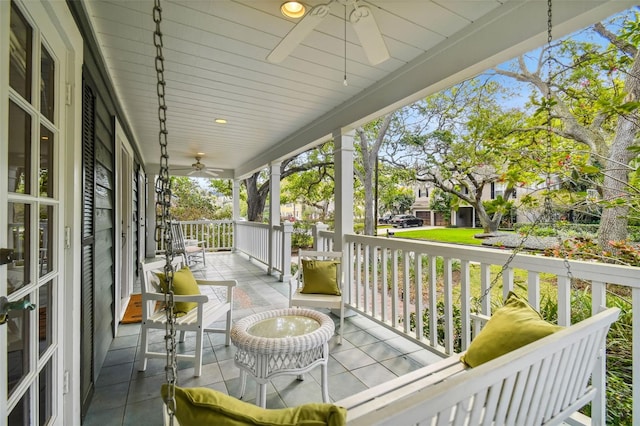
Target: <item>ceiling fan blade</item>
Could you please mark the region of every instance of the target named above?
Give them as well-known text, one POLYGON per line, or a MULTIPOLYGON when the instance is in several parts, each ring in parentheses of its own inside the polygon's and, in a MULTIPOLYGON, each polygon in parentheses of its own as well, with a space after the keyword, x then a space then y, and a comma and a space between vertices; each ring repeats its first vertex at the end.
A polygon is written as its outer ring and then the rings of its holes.
POLYGON ((198 170, 193 170, 188 173, 186 174, 189 176, 193 174, 198 172, 198 170))
POLYGON ((366 6, 356 5, 350 16, 350 20, 369 61, 372 65, 376 65, 386 61, 390 57, 388 49, 370 8, 366 6))
POLYGON ((204 170, 204 173, 208 174, 208 175, 216 177, 219 176, 218 173, 216 173, 212 171, 208 170, 204 170))
POLYGON ((330 3, 314 6, 303 18, 300 22, 296 24, 269 54, 266 59, 270 62, 275 63, 279 63, 292 53, 292 52, 314 29, 330 12, 330 3))

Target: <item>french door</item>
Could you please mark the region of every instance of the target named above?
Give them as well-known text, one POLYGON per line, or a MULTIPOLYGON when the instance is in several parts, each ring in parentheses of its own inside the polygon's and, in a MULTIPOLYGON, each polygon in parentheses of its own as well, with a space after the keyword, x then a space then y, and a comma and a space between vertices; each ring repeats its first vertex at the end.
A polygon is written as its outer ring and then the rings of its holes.
POLYGON ((61 166, 66 142, 65 125, 66 63, 68 56, 63 40, 51 19, 52 9, 42 2, 0 1, 0 166, 0 248, 11 250, 11 257, 0 260, 0 305, 11 308, 6 316, 0 315, 0 384, 0 424, 21 425, 62 424, 62 399, 69 386, 64 384, 62 329, 64 279, 63 217, 62 186, 65 173, 61 166))

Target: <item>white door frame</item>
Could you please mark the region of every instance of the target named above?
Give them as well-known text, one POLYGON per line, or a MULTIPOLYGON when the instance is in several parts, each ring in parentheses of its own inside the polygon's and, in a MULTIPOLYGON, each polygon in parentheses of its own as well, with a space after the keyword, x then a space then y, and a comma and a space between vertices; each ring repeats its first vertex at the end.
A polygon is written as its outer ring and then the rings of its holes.
MULTIPOLYGON (((53 398, 53 425, 80 424, 79 381, 80 327, 80 231, 75 224, 80 223, 82 157, 81 152, 81 119, 82 105, 81 98, 83 51, 83 41, 67 5, 63 2, 35 2, 15 0, 17 5, 30 16, 48 44, 55 43, 56 67, 56 92, 58 96, 56 107, 58 122, 57 144, 53 158, 55 166, 54 173, 58 181, 56 196, 58 208, 55 213, 59 219, 54 230, 57 241, 51 261, 55 262, 54 271, 59 290, 52 313, 53 326, 52 337, 57 340, 58 347, 52 358, 54 365, 51 394, 53 398)), ((9 48, 8 36, 11 2, 0 1, 0 70, 8 70, 9 48)), ((8 195, 6 190, 8 183, 6 179, 8 164, 3 154, 0 158, 0 222, 6 223, 8 195)), ((6 123, 8 116, 9 81, 7 72, 0 72, 0 122, 6 123)), ((7 397, 6 378, 3 373, 0 382, 0 424, 5 422, 7 397)), ((6 326, 0 329, 0 365, 6 365, 6 353, 7 337, 6 326)), ((0 291, 6 293, 7 266, 0 266, 0 291)), ((7 126, 3 125, 0 134, 1 144, 6 147, 8 137, 7 126)), ((0 231, 0 246, 7 245, 7 234, 0 231)))
POLYGON ((146 176, 143 169, 141 167, 138 173, 138 230, 137 234, 138 238, 138 265, 134 265, 134 271, 138 268, 140 263, 144 261, 145 257, 146 249, 147 216, 146 212, 147 206, 147 189, 146 176))
POLYGON ((133 250, 134 246, 132 225, 134 225, 133 216, 133 166, 134 156, 132 147, 117 118, 115 124, 115 171, 115 178, 116 182, 115 189, 115 210, 116 214, 115 229, 115 277, 116 275, 114 294, 115 307, 114 330, 115 334, 126 309, 126 305, 133 290, 133 250))

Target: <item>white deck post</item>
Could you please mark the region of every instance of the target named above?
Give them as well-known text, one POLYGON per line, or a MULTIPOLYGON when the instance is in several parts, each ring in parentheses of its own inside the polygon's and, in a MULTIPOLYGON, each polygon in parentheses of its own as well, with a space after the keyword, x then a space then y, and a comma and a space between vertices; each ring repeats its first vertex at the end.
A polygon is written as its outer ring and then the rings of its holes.
POLYGON ((276 251, 277 249, 277 243, 275 240, 275 232, 274 228, 280 224, 280 170, 281 162, 274 162, 270 164, 270 179, 269 202, 269 251, 268 258, 269 260, 267 273, 271 274, 276 266, 275 264, 277 257, 276 251))
POLYGON ((322 231, 328 231, 328 225, 321 222, 317 222, 316 224, 312 225, 313 251, 329 251, 325 240, 321 240, 320 233, 322 231))
POLYGON ((282 264, 280 270, 282 271, 279 279, 282 282, 288 282, 291 278, 291 253, 292 249, 291 242, 291 237, 293 230, 293 224, 288 221, 284 221, 283 223, 282 242, 281 247, 282 251, 281 258, 282 264))
POLYGON ((240 218, 240 183, 241 183, 239 179, 233 179, 232 194, 232 204, 233 236, 233 246, 232 251, 236 253, 238 245, 239 229, 237 223, 240 218))
POLYGON ((342 271, 344 279, 344 288, 347 294, 344 295, 343 300, 347 301, 351 301, 351 285, 353 274, 351 266, 351 259, 346 255, 350 252, 345 245, 345 234, 349 234, 353 233, 353 213, 354 209, 353 202, 353 175, 354 171, 353 164, 354 152, 353 139, 354 141, 353 132, 346 134, 342 134, 341 129, 333 131, 334 147, 335 179, 335 211, 334 238, 333 251, 343 251, 343 256, 342 263, 343 267, 342 271))
POLYGON ((334 143, 335 182, 335 233, 334 250, 346 252, 344 248, 344 235, 348 233, 353 233, 353 169, 353 159, 354 155, 353 140, 353 132, 343 135, 339 129, 333 132, 334 143))

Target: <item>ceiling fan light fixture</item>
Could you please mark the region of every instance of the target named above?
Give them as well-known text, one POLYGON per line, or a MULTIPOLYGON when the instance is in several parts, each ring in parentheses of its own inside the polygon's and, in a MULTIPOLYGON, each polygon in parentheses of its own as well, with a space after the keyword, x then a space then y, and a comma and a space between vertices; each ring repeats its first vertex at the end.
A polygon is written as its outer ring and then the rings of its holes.
POLYGON ((280 9, 282 14, 287 17, 292 18, 299 18, 303 17, 306 11, 305 6, 301 2, 297 1, 287 1, 282 4, 280 9))

